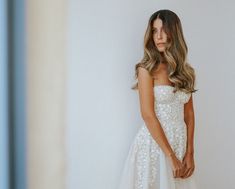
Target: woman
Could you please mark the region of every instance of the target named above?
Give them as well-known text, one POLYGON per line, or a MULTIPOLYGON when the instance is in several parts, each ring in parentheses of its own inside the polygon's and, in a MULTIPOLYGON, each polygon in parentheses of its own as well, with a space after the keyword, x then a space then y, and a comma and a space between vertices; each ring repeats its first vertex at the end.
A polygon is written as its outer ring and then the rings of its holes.
POLYGON ((169 10, 159 10, 150 17, 144 40, 144 56, 141 62, 136 65, 136 72, 135 77, 139 80, 131 89, 138 89, 141 113, 144 123, 138 132, 132 144, 123 170, 119 189, 196 189, 196 185, 194 177, 195 164, 194 161, 194 114, 192 94, 198 90, 194 90, 195 80, 195 71, 187 62, 187 46, 184 39, 183 32, 180 20, 176 14, 169 10))

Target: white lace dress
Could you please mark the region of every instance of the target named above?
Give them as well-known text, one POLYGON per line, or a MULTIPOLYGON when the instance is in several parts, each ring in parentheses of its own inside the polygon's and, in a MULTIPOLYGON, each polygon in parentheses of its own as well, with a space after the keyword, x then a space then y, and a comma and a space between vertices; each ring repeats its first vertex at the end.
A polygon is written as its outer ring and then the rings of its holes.
MULTIPOLYGON (((121 177, 120 183, 118 189, 196 189, 196 186, 194 173, 189 177, 184 179, 180 178, 174 178, 173 175, 169 160, 156 142, 152 137, 144 123, 137 133, 131 146, 125 162, 121 177)), ((191 95, 180 91, 173 93, 174 87, 169 85, 158 85, 154 86, 155 106, 155 111, 158 118, 169 142, 178 159, 182 160, 186 151, 187 135, 187 129, 184 120, 184 103, 188 102, 191 95)))

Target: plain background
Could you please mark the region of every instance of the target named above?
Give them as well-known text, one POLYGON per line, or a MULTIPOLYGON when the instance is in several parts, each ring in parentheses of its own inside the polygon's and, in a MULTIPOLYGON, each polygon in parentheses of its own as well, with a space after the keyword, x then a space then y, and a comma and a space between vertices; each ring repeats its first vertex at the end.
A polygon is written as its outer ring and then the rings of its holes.
POLYGON ((130 88, 134 82, 134 66, 143 56, 143 39, 148 20, 151 14, 160 9, 169 9, 173 11, 180 17, 186 42, 189 50, 188 60, 195 69, 197 75, 196 88, 200 90, 194 94, 195 124, 195 158, 198 188, 209 189, 232 189, 234 184, 235 170, 234 158, 235 160, 234 141, 235 128, 233 120, 235 107, 234 103, 235 87, 233 80, 235 76, 234 51, 235 43, 235 26, 233 22, 235 15, 234 8, 235 4, 232 0, 222 1, 201 1, 183 0, 179 1, 161 0, 157 1, 123 0, 116 1, 108 0, 93 1, 89 0, 70 0, 69 10, 68 39, 69 44, 68 51, 68 90, 67 97, 68 103, 67 110, 68 114, 67 133, 67 152, 68 174, 67 181, 68 189, 78 188, 83 189, 116 189, 119 181, 121 172, 131 143, 138 129, 142 124, 137 93, 130 88))
POLYGON ((4 8, 6 4, 7 3, 1 0, 0 1, 0 15, 1 13, 0 20, 0 29, 1 27, 0 34, 0 42, 1 40, 0 47, 0 106, 0 155, 0 188, 7 188, 8 186, 8 181, 7 183, 9 171, 8 170, 8 158, 9 160, 7 147, 8 145, 8 135, 7 126, 8 122, 6 117, 8 116, 5 110, 7 109, 7 94, 6 90, 7 84, 7 71, 6 73, 7 68, 6 64, 4 64, 7 60, 6 52, 6 48, 4 48, 7 42, 6 38, 7 36, 7 32, 2 28, 5 28, 6 21, 6 11, 4 8))

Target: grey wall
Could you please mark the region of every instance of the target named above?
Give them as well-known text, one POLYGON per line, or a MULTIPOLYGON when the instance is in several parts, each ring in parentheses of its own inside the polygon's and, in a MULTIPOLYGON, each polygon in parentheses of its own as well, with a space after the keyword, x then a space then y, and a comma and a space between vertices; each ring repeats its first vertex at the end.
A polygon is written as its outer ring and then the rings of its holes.
POLYGON ((232 161, 235 157, 233 149, 233 139, 234 133, 233 118, 235 87, 231 81, 235 76, 233 60, 235 56, 233 52, 235 41, 234 33, 235 27, 231 20, 235 15, 233 8, 235 4, 231 1, 204 1, 200 0, 196 2, 191 0, 173 1, 168 0, 150 1, 126 1, 122 0, 116 1, 101 0, 95 1, 70 0, 69 10, 68 39, 69 44, 68 53, 68 90, 67 98, 68 102, 67 111, 68 122, 67 126, 67 150, 68 172, 67 182, 68 188, 101 189, 115 189, 118 184, 121 171, 131 143, 135 134, 142 123, 139 108, 137 92, 131 91, 130 87, 134 80, 134 65, 141 59, 143 52, 143 38, 149 16, 158 9, 166 8, 175 11, 179 16, 182 22, 185 38, 189 48, 189 61, 196 70, 197 78, 196 88, 200 90, 194 95, 195 121, 195 155, 197 179, 199 188, 208 189, 232 188, 232 182, 235 175, 235 165, 232 161))
POLYGON ((8 182, 8 173, 9 175, 8 168, 8 157, 9 159, 8 152, 8 123, 7 116, 8 118, 7 99, 8 101, 7 94, 7 76, 8 78, 7 71, 7 29, 6 31, 7 23, 7 13, 5 8, 6 6, 6 1, 4 0, 0 0, 0 29, 1 27, 0 34, 0 42, 1 40, 0 47, 0 188, 2 189, 6 189, 9 187, 8 182))
POLYGON ((26 69, 25 64, 25 48, 26 44, 25 37, 25 0, 9 0, 8 3, 8 30, 9 28, 8 35, 8 43, 9 47, 8 52, 9 78, 8 82, 9 92, 8 98, 9 98, 8 104, 9 110, 9 136, 10 140, 9 145, 10 151, 10 155, 9 159, 10 163, 10 183, 9 181, 10 188, 19 189, 23 189, 27 187, 26 168, 26 133, 26 115, 25 74, 26 69))

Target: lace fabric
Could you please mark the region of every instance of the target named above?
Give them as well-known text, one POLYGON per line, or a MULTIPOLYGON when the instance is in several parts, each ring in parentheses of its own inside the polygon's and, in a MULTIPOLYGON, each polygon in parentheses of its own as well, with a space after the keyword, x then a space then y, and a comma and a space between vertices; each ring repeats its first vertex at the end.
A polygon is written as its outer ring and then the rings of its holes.
MULTIPOLYGON (((174 178, 169 161, 159 146, 153 138, 148 130, 147 126, 143 124, 137 133, 132 143, 124 165, 118 189, 197 189, 194 177, 194 173, 189 177, 185 179, 178 178, 174 178)), ((174 87, 167 85, 159 85, 154 87, 155 103, 155 111, 167 138, 178 159, 182 160, 186 151, 187 133, 187 128, 184 119, 184 104, 189 101, 191 94, 187 94, 181 91, 173 92, 174 87)))

